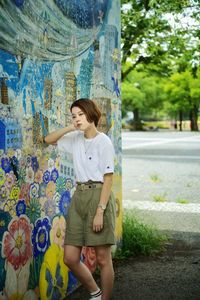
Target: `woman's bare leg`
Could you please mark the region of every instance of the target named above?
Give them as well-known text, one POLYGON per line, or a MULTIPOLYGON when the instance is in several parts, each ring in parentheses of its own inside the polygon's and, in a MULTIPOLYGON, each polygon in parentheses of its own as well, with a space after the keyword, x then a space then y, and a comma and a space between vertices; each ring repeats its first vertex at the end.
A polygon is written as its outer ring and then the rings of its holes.
POLYGON ((97 264, 99 265, 101 273, 101 282, 102 296, 102 300, 110 300, 111 298, 114 281, 114 273, 112 259, 111 250, 111 246, 96 246, 95 249, 97 260, 97 264))
POLYGON ((83 248, 79 247, 70 245, 65 245, 64 248, 64 262, 70 269, 77 278, 86 288, 90 293, 97 291, 98 287, 90 271, 80 260, 81 250, 83 248))

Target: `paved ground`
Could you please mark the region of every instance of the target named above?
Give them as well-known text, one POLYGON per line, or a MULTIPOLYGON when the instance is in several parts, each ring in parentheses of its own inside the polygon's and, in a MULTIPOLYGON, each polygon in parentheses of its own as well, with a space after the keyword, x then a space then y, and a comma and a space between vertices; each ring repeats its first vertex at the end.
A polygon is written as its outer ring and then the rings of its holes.
MULTIPOLYGON (((113 293, 112 300, 200 300, 200 260, 199 251, 188 251, 183 253, 170 253, 164 254, 155 258, 134 258, 124 261, 118 262, 114 262, 115 272, 115 283, 113 293)), ((85 300, 89 299, 88 294, 84 288, 80 287, 79 289, 65 299, 72 300, 85 300)), ((99 281, 98 276, 97 279, 99 281)))
POLYGON ((136 215, 145 223, 155 225, 158 229, 165 230, 192 233, 200 233, 200 184, 199 180, 200 176, 200 133, 184 132, 122 132, 123 152, 122 168, 123 172, 122 182, 123 184, 123 206, 127 209, 134 209, 136 215))

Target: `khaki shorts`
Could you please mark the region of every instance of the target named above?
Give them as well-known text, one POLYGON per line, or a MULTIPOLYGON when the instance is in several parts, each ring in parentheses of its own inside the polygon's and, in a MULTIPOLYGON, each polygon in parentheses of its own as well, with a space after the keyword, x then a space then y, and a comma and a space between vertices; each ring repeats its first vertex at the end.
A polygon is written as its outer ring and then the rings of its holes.
POLYGON ((77 185, 77 188, 73 196, 66 218, 66 227, 65 244, 77 246, 90 246, 107 245, 111 245, 115 244, 115 219, 116 217, 115 200, 112 192, 106 208, 104 212, 104 218, 103 229, 99 232, 93 232, 93 221, 97 208, 100 198, 102 188, 102 184, 98 183, 98 184, 92 183, 94 184, 90 184, 90 188, 84 189, 84 185, 77 185))

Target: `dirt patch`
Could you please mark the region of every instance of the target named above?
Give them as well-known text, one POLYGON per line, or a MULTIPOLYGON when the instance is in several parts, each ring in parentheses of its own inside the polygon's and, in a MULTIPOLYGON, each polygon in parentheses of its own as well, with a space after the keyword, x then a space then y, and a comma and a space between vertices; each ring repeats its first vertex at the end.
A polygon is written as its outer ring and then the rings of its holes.
MULTIPOLYGON (((113 293, 112 300, 200 300, 200 251, 194 251, 167 253, 154 257, 142 257, 132 258, 121 261, 114 261, 115 277, 115 283, 113 293)), ((90 298, 86 290, 82 286, 65 299, 71 300, 86 300, 90 298)), ((97 275, 97 280, 99 283, 99 278, 97 275)))

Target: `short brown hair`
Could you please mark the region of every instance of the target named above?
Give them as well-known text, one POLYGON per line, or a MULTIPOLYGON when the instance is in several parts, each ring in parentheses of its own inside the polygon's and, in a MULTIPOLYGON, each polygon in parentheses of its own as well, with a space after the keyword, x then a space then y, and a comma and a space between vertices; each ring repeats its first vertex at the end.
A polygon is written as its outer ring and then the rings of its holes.
POLYGON ((73 107, 78 107, 83 111, 86 116, 88 122, 90 123, 94 122, 94 123, 97 128, 99 120, 101 116, 101 112, 100 110, 94 101, 86 98, 82 98, 73 102, 70 108, 71 113, 73 107))

